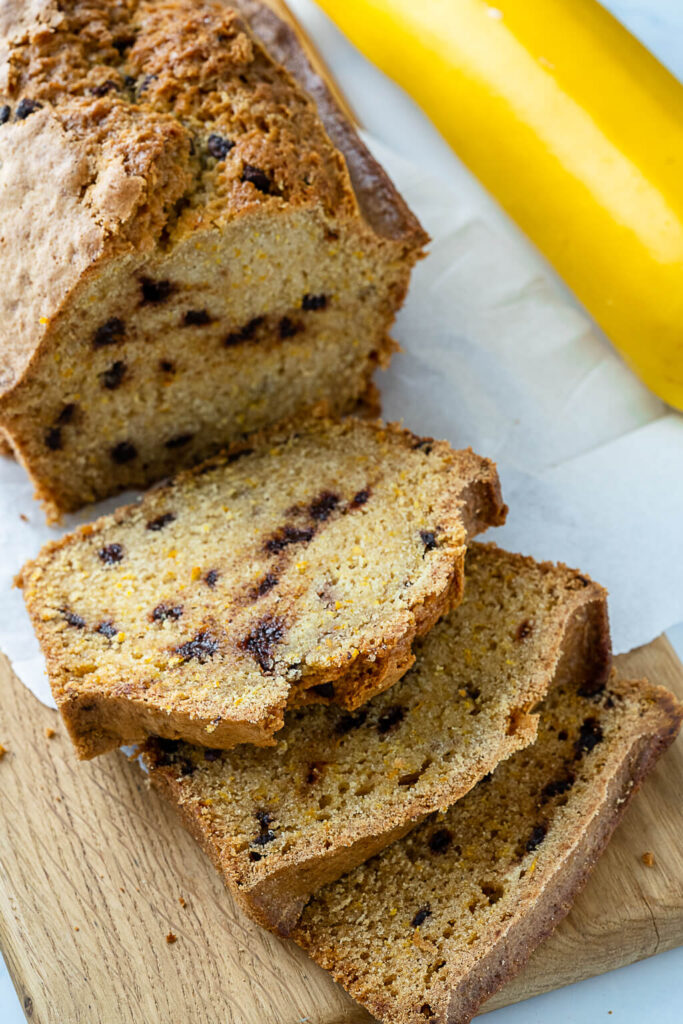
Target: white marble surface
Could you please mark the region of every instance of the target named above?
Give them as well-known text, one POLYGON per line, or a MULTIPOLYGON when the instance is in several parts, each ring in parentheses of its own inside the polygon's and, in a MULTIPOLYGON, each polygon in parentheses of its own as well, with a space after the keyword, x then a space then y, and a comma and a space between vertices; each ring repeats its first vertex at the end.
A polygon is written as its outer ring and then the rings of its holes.
MULTIPOLYGON (((660 1024, 681 1024, 680 976, 683 971, 683 951, 682 947, 643 962, 496 1012, 487 1018, 493 1024, 591 1024, 609 1018, 613 1024, 640 1024, 654 1018, 660 1024)), ((336 31, 310 0, 290 0, 290 4, 317 42, 367 129, 388 145, 414 161, 419 151, 421 161, 436 173, 446 173, 452 157, 447 146, 413 103, 355 51, 336 31)), ((683 81, 683 0, 607 0, 606 4, 683 81)), ((4 965, 0 962, 0 1024, 22 1024, 25 1018, 4 965)), ((683 623, 668 634, 683 658, 683 628, 683 623)), ((130 1024, 158 1024, 140 1020, 130 1024)))

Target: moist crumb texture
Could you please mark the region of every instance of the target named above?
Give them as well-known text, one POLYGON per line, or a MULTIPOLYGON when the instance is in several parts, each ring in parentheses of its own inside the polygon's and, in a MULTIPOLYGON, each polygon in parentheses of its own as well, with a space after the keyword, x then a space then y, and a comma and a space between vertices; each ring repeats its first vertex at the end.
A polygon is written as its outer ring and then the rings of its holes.
MULTIPOLYGON (((287 934, 311 893, 362 862, 434 811, 452 804, 514 751, 534 741, 538 717, 530 712, 551 685, 560 685, 570 674, 591 691, 602 689, 610 666, 605 591, 574 571, 508 554, 493 545, 473 544, 467 554, 465 596, 461 605, 438 623, 418 645, 416 664, 399 683, 353 712, 332 706, 304 708, 289 714, 276 746, 268 751, 245 745, 227 753, 156 738, 144 751, 152 784, 168 797, 214 861, 244 908, 261 923, 287 934), (518 624, 533 619, 534 628, 524 640, 518 638, 518 624)), ((437 829, 429 835, 433 853, 447 852, 448 832, 437 829)), ((426 922, 433 912, 428 898, 414 908, 412 916, 426 922)), ((527 841, 541 843, 538 830, 527 841)))
POLYGON ((393 347, 387 335, 426 237, 385 176, 329 102, 329 98, 275 16, 252 4, 245 5, 268 33, 271 44, 318 95, 325 116, 292 75, 266 52, 237 9, 222 3, 177 0, 41 0, 29 5, 10 4, 0 17, 0 129, 3 157, 0 173, 0 229, 8 264, 0 297, 4 356, 0 376, 0 426, 32 475, 50 518, 126 487, 137 487, 198 461, 251 432, 307 411, 349 412, 367 391, 374 367, 386 365, 393 347), (344 149, 344 154, 330 141, 327 126, 344 149))
POLYGON ((535 947, 565 915, 624 810, 638 783, 677 734, 683 711, 668 691, 646 684, 621 681, 614 677, 591 696, 582 696, 575 685, 563 684, 553 688, 542 707, 536 744, 513 755, 447 812, 430 817, 409 835, 317 895, 307 907, 292 937, 380 1020, 394 1024, 467 1024, 482 1002, 521 968, 535 947))
POLYGON ((22 573, 25 598, 47 661, 54 695, 81 756, 88 757, 153 734, 226 748, 242 742, 270 743, 288 704, 334 700, 351 709, 397 681, 413 663, 412 643, 461 600, 467 538, 505 519, 494 465, 468 451, 455 452, 444 442, 431 442, 425 449, 413 433, 375 423, 349 419, 337 424, 312 420, 292 434, 271 431, 151 492, 141 501, 50 545, 22 573), (437 536, 434 546, 424 544, 425 529, 437 536))

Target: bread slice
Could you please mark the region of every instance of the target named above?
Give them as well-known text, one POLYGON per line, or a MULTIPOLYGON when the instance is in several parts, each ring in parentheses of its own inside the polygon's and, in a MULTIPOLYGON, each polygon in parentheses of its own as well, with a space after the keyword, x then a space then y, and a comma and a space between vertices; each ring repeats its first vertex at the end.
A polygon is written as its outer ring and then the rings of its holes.
POLYGON ((142 487, 253 432, 316 409, 335 415, 350 412, 365 392, 376 367, 386 365, 395 346, 387 335, 428 237, 316 77, 292 34, 263 3, 226 4, 208 0, 41 0, 31 4, 5 4, 0 22, 0 235, 3 239, 3 286, 0 290, 0 426, 30 473, 50 518, 127 487, 142 487), (252 30, 250 22, 269 36, 267 51, 252 30))
POLYGON ((50 545, 22 571, 26 602, 45 655, 53 692, 80 756, 87 758, 152 734, 225 748, 244 742, 267 744, 282 726, 286 704, 333 699, 351 709, 394 683, 413 664, 412 643, 461 599, 467 538, 503 521, 505 513, 493 464, 470 453, 378 423, 350 419, 340 423, 312 421, 292 433, 272 431, 149 493, 139 504, 125 508, 50 545))
POLYGON ((508 554, 491 545, 473 544, 467 552, 467 588, 463 603, 419 642, 417 664, 400 682, 352 715, 333 707, 310 707, 289 715, 274 750, 243 747, 226 754, 156 739, 147 746, 145 756, 152 784, 176 806, 186 826, 199 839, 245 910, 263 924, 286 935, 312 892, 365 860, 413 827, 422 817, 457 800, 502 759, 535 739, 537 717, 529 711, 551 684, 579 677, 587 688, 601 687, 610 663, 605 592, 577 572, 508 554))
POLYGON ((488 997, 520 970, 536 946, 550 933, 570 908, 640 782, 675 737, 683 717, 683 708, 668 691, 643 682, 628 682, 612 677, 604 690, 588 695, 574 683, 556 687, 544 703, 537 742, 500 765, 492 775, 443 815, 436 815, 382 854, 319 893, 308 906, 292 937, 372 1014, 388 1024, 466 1024, 488 997))

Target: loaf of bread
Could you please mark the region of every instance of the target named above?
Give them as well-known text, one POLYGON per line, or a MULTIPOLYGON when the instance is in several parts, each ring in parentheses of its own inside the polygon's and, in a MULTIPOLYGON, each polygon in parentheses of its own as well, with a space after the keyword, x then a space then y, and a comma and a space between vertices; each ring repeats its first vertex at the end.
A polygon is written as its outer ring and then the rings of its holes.
POLYGON ((141 501, 51 544, 22 573, 26 602, 45 655, 54 696, 80 755, 87 758, 152 734, 223 748, 244 742, 268 744, 283 724, 284 707, 307 700, 334 700, 351 709, 396 682, 413 663, 412 644, 461 599, 467 538, 505 520, 495 466, 468 451, 454 452, 446 443, 423 439, 399 428, 350 418, 337 424, 313 419, 292 434, 272 430, 152 491, 141 501))
POLYGON ((269 54, 237 10, 225 3, 191 0, 37 0, 30 4, 4 3, 0 12, 0 225, 4 263, 0 305, 0 428, 30 473, 50 518, 126 487, 142 487, 257 430, 314 409, 337 415, 351 410, 368 388, 374 367, 386 364, 393 346, 387 334, 427 237, 316 78, 290 31, 262 4, 244 0, 245 14, 268 36, 269 54), (300 82, 315 93, 319 108, 300 82))
POLYGON ((292 937, 373 1015, 388 1024, 467 1024, 483 1002, 522 967, 534 949, 568 912, 638 785, 676 735, 683 717, 683 707, 663 688, 612 678, 606 688, 594 694, 564 684, 552 690, 542 710, 536 744, 514 755, 446 813, 436 815, 389 849, 321 892, 309 903, 292 937))
POLYGON ((468 550, 464 601, 419 643, 416 665, 398 684, 352 714, 333 707, 307 708, 289 715, 274 750, 243 746, 227 753, 161 740, 150 741, 144 753, 152 784, 169 800, 212 859, 243 908, 265 926, 287 934, 312 892, 347 872, 416 825, 425 815, 454 803, 504 758, 534 740, 538 718, 530 711, 551 686, 580 678, 586 691, 601 688, 608 674, 610 657, 605 592, 587 578, 562 566, 539 564, 488 545, 473 544, 468 550))

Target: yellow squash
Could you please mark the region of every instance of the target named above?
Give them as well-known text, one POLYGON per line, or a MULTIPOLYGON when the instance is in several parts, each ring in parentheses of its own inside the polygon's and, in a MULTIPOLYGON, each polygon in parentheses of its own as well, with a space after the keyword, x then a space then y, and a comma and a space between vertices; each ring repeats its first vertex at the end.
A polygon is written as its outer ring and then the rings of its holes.
POLYGON ((683 410, 683 86, 595 0, 353 0, 318 0, 320 5, 367 56, 411 93, 465 162, 545 254, 645 383, 664 400, 683 410))

